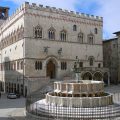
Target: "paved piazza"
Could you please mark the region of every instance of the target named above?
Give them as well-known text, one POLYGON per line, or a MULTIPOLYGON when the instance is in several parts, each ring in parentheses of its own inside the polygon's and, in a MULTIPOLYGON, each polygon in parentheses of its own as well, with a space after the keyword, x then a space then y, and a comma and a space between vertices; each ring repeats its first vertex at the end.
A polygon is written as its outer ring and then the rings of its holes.
MULTIPOLYGON (((20 99, 7 99, 6 94, 2 94, 2 96, 0 100, 0 120, 25 120, 25 98, 21 97, 20 99)), ((109 87, 105 87, 105 91, 112 93, 120 93, 120 85, 113 85, 109 87)), ((118 96, 116 96, 117 99, 118 97, 120 101, 120 95, 118 96)))
POLYGON ((22 97, 18 99, 7 99, 7 98, 6 94, 2 94, 0 101, 0 120, 25 120, 23 119, 24 115, 25 111, 24 113, 25 102, 25 98, 22 97))

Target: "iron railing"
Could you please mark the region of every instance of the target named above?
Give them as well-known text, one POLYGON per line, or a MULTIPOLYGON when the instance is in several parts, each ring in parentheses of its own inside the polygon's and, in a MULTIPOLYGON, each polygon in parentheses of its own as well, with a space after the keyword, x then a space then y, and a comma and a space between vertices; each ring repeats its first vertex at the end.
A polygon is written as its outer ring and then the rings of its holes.
POLYGON ((64 107, 55 105, 41 104, 37 102, 37 101, 41 100, 45 98, 45 93, 41 91, 36 94, 35 93, 30 95, 26 98, 26 110, 29 115, 37 116, 36 120, 120 120, 120 93, 113 93, 113 99, 115 104, 113 105, 108 106, 104 107, 86 108, 80 108, 64 107))

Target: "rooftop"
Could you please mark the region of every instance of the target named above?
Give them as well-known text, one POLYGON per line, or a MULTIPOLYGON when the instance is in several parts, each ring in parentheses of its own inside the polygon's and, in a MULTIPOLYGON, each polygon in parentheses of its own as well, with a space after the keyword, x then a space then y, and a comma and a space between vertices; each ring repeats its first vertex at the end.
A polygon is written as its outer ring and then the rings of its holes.
POLYGON ((118 35, 120 34, 120 31, 116 32, 112 33, 118 35))
POLYGON ((0 6, 0 11, 1 9, 3 13, 6 9, 9 9, 9 7, 4 7, 0 6))
POLYGON ((103 40, 104 43, 107 42, 113 41, 118 39, 116 38, 110 38, 112 39, 107 39, 103 40))

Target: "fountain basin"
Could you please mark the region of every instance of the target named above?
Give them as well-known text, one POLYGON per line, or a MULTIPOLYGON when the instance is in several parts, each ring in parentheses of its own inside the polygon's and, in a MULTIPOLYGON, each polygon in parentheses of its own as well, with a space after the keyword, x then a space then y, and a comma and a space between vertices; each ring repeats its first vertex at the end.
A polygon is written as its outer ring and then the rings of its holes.
POLYGON ((114 97, 110 94, 106 95, 108 96, 96 97, 64 97, 56 96, 52 96, 51 93, 47 93, 49 94, 46 94, 46 103, 51 104, 57 105, 58 106, 69 107, 86 108, 101 107, 111 105, 113 104, 113 100, 112 97, 114 97))

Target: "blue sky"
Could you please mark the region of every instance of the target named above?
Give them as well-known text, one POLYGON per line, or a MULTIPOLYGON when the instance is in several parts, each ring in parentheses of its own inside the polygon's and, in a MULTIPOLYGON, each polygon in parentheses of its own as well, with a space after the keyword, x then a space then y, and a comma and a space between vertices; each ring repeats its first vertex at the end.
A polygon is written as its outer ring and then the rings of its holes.
MULTIPOLYGON (((27 0, 28 2, 33 3, 33 2, 39 4, 43 4, 44 6, 48 6, 60 8, 71 10, 72 10, 83 13, 91 14, 99 16, 102 16, 104 18, 103 29, 103 38, 106 39, 113 37, 114 37, 112 33, 117 32, 115 31, 120 31, 120 16, 118 12, 120 11, 120 0, 27 0)), ((19 7, 25 0, 0 0, 0 6, 6 6, 10 8, 10 15, 11 15, 15 9, 19 7)))

